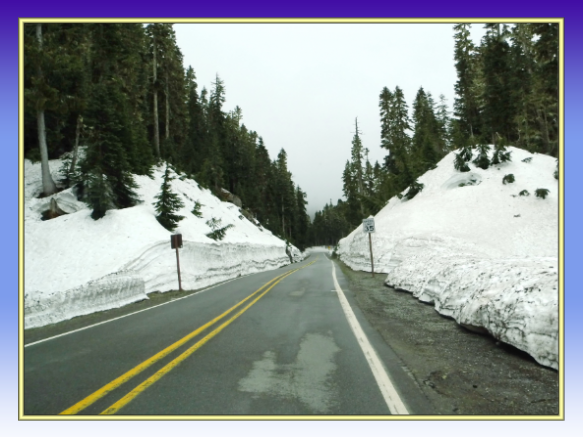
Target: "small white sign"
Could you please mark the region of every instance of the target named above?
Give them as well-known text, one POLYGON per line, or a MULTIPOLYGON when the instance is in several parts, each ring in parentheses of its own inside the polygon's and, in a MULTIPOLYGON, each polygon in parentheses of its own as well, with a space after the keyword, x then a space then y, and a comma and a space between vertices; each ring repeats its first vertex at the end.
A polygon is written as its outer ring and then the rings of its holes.
POLYGON ((366 233, 374 233, 375 231, 375 227, 374 218, 370 217, 372 218, 369 218, 363 219, 363 232, 366 233))

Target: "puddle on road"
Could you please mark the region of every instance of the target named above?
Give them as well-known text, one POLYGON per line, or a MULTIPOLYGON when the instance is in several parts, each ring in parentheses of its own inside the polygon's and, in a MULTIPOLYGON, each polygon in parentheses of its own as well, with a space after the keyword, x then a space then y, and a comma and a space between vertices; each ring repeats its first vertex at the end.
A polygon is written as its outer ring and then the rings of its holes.
POLYGON ((334 356, 339 350, 332 337, 319 334, 308 334, 303 337, 298 354, 294 363, 288 364, 277 364, 277 357, 275 352, 269 351, 265 352, 261 360, 254 362, 253 367, 249 374, 239 382, 239 390, 257 394, 262 394, 295 399, 303 403, 314 413, 327 413, 333 405, 335 397, 333 391, 332 376, 337 367, 334 361, 334 356))

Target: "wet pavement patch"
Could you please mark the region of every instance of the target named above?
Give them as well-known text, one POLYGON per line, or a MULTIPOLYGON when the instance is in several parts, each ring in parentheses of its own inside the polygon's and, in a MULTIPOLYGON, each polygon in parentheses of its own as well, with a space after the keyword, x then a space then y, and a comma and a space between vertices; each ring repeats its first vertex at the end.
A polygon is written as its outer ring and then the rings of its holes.
POLYGON ((271 397, 293 399, 302 403, 313 413, 322 414, 329 412, 334 405, 335 394, 331 382, 336 369, 335 354, 340 351, 333 338, 329 336, 316 333, 309 333, 302 338, 297 356, 294 362, 289 364, 278 364, 276 352, 270 351, 265 352, 261 360, 256 361, 248 375, 239 382, 239 391, 252 393, 254 397, 271 397))

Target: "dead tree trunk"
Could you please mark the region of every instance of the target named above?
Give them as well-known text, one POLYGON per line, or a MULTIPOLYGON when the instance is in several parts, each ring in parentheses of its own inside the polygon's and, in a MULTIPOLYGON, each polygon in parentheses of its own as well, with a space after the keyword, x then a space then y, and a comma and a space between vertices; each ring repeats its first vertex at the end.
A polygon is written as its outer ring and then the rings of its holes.
MULTIPOLYGON (((46 140, 46 134, 43 104, 42 105, 39 101, 37 109, 37 124, 39 144, 41 159, 42 182, 44 195, 47 196, 54 194, 57 190, 56 186, 51 175, 48 160, 48 150, 46 140)), ((42 26, 39 22, 36 27, 36 35, 39 49, 42 53, 43 48, 42 31, 42 26)), ((40 63, 37 68, 37 73, 39 81, 42 77, 42 72, 40 63)))
POLYGON ((153 101, 154 123, 154 142, 156 155, 159 161, 161 159, 160 150, 159 127, 158 106, 157 85, 157 73, 156 50, 156 42, 154 36, 153 45, 153 101))

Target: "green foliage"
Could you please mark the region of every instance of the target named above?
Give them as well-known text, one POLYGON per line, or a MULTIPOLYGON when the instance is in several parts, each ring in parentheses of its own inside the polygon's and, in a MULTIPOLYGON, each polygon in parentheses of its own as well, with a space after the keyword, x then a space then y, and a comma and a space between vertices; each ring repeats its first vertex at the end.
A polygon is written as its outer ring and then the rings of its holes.
POLYGON ((195 200, 194 205, 192 211, 191 211, 193 215, 194 215, 197 217, 202 218, 202 216, 201 207, 203 206, 200 202, 196 201, 195 200))
POLYGON ((513 174, 508 174, 504 176, 502 182, 504 183, 502 184, 513 183, 515 182, 515 178, 513 174))
POLYGON ((535 195, 540 198, 545 199, 548 194, 549 194, 549 190, 544 188, 539 188, 535 190, 535 195))
POLYGON ((233 227, 232 223, 221 228, 221 219, 212 218, 205 223, 214 231, 206 234, 206 236, 216 241, 222 240, 226 234, 227 230, 233 227))
POLYGON ((530 163, 532 161, 532 157, 528 157, 526 158, 525 158, 521 161, 525 163, 530 163))
POLYGON ((40 160, 37 126, 37 109, 42 109, 45 115, 48 151, 51 160, 71 151, 78 137, 87 149, 86 157, 80 160, 73 174, 69 174, 69 162, 63 167, 62 184, 76 187, 78 195, 94 206, 94 217, 102 217, 107 209, 128 207, 137 204, 132 173, 152 176, 153 165, 161 159, 171 163, 176 170, 196 177, 199 184, 218 193, 223 187, 240 198, 245 206, 269 229, 284 236, 299 247, 306 244, 311 225, 306 210, 305 193, 294 184, 285 159, 272 161, 259 135, 245 126, 241 108, 225 113, 226 86, 218 74, 208 89, 199 90, 194 69, 185 66, 172 24, 166 23, 141 24, 137 23, 51 23, 42 25, 43 49, 39 50, 35 24, 25 24, 24 29, 24 153, 27 158, 40 160), (154 94, 158 103, 154 109, 154 94), (160 151, 154 149, 158 142, 160 151))
MULTIPOLYGON (((474 46, 470 37, 470 25, 464 23, 453 26, 455 43, 454 56, 458 80, 455 85, 454 115, 457 117, 451 125, 451 138, 455 147, 462 147, 472 135, 480 138, 480 142, 497 144, 497 138, 503 137, 512 145, 526 150, 558 156, 558 71, 559 35, 557 23, 520 23, 511 25, 502 23, 486 23, 485 28, 486 32, 479 46, 474 46)), ((510 160, 496 154, 492 159, 494 165, 510 160)))
POLYGON ((424 187, 424 184, 419 183, 418 181, 414 181, 410 186, 407 192, 404 196, 405 198, 409 200, 415 197, 418 193, 422 191, 424 187))
POLYGON ((183 216, 177 215, 176 212, 184 206, 178 195, 171 190, 171 181, 175 179, 170 173, 170 165, 167 164, 161 187, 161 192, 154 197, 158 200, 154 203, 155 209, 158 214, 156 218, 160 224, 168 230, 173 231, 177 226, 178 222, 185 218, 183 216))
POLYGON ((519 193, 520 196, 528 196, 531 194, 526 190, 527 189, 523 190, 520 192, 519 193))
MULTIPOLYGON (((502 138, 498 138, 498 141, 494 148, 494 151, 491 162, 492 165, 497 165, 502 163, 511 161, 511 152, 507 150, 504 140, 502 138)), ((529 162, 528 160, 523 162, 529 162)))
POLYGON ((488 168, 490 164, 490 160, 488 156, 489 148, 489 146, 485 144, 482 144, 478 145, 477 150, 478 154, 476 158, 473 162, 476 166, 485 170, 488 169, 488 168))
POLYGON ((465 145, 465 146, 461 148, 459 154, 463 160, 465 162, 469 162, 472 158, 473 154, 472 149, 469 145, 465 145))
POLYGON ((91 216, 95 221, 105 216, 107 210, 114 208, 114 197, 111 186, 108 182, 106 177, 101 172, 90 172, 86 174, 83 184, 85 188, 84 190, 85 196, 84 198, 92 208, 91 216))
POLYGON ((462 154, 462 152, 455 154, 454 167, 457 170, 461 172, 468 172, 471 170, 470 169, 465 160, 462 154))

